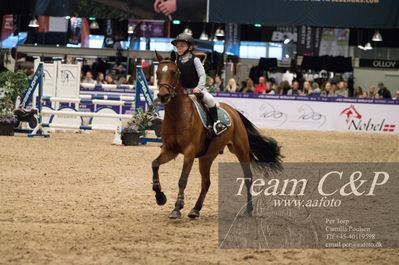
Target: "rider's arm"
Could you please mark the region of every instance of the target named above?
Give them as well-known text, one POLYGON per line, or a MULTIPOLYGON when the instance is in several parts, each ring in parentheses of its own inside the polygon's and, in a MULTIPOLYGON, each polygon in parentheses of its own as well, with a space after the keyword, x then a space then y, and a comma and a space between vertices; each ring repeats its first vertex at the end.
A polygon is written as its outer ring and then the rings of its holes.
POLYGON ((198 84, 196 88, 197 88, 201 91, 203 91, 205 88, 206 77, 205 70, 199 58, 197 57, 194 58, 194 63, 199 79, 199 80, 198 84))

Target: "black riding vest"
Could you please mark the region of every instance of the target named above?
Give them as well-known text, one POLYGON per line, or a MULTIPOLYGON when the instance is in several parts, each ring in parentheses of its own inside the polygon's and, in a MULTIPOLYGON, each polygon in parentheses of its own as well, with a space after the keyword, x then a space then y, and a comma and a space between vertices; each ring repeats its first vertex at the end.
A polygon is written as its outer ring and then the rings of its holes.
POLYGON ((199 78, 194 64, 194 60, 195 56, 193 54, 189 60, 188 58, 188 61, 184 63, 181 62, 181 57, 179 57, 177 61, 177 65, 179 69, 181 74, 180 75, 181 81, 183 88, 193 88, 197 87, 199 80, 199 78))

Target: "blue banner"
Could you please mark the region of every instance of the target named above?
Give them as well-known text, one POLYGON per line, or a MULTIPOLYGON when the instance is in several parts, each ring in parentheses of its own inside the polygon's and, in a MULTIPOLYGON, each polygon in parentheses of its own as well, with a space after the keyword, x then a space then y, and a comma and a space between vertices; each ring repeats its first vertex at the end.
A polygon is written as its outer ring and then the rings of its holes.
POLYGON ((32 79, 30 81, 27 89, 24 93, 21 99, 21 103, 20 106, 23 106, 21 107, 26 108, 31 100, 34 92, 35 91, 37 86, 42 82, 42 78, 43 66, 42 64, 39 64, 34 74, 32 79))
MULTIPOLYGON (((136 87, 136 100, 135 102, 136 106, 140 106, 140 94, 142 93, 145 99, 146 104, 149 106, 154 102, 151 92, 149 88, 144 74, 141 67, 137 67, 137 71, 136 80, 137 80, 136 87)), ((137 112, 137 107, 136 110, 137 112)), ((158 114, 158 109, 157 112, 158 114)))

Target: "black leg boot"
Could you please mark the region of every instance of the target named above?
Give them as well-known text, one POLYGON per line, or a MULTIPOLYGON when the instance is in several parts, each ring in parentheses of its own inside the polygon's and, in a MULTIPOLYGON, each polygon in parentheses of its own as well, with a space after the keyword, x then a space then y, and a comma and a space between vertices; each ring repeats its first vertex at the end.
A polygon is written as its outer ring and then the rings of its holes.
POLYGON ((215 106, 216 107, 209 108, 210 115, 212 119, 213 125, 213 129, 216 135, 218 135, 225 131, 227 128, 227 126, 220 121, 219 122, 217 111, 217 107, 215 106))

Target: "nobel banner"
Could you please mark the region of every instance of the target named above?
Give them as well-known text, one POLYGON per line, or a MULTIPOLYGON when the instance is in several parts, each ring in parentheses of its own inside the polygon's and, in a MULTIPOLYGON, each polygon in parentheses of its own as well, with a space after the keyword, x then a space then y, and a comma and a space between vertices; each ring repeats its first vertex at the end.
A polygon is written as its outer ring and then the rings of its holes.
POLYGON ((233 0, 213 0, 209 2, 209 21, 222 23, 228 21, 231 23, 248 24, 260 23, 264 25, 301 25, 331 27, 347 27, 370 28, 399 28, 399 1, 395 0, 321 0, 317 1, 305 0, 270 0, 266 1, 262 0, 245 1, 233 0))

